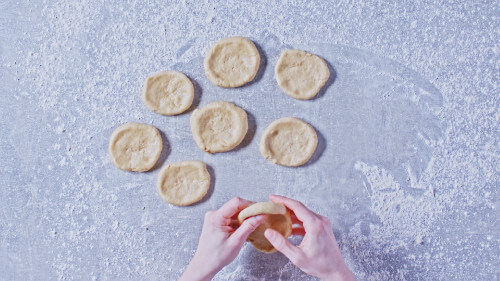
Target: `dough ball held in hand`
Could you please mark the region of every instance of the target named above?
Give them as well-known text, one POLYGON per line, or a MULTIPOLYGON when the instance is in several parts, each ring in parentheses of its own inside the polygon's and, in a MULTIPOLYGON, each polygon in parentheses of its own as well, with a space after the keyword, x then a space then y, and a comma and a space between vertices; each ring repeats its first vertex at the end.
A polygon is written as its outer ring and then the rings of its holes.
POLYGON ((220 87, 229 88, 239 87, 253 80, 258 71, 260 63, 260 56, 258 51, 253 42, 243 37, 229 37, 221 40, 214 44, 206 56, 204 62, 204 67, 206 75, 213 84, 220 87))
POLYGON ((167 202, 175 205, 184 206, 193 204, 201 200, 208 192, 210 185, 210 176, 205 163, 198 161, 184 161, 169 164, 160 171, 157 182, 158 191, 161 197, 167 202))
POLYGON ((162 150, 162 139, 159 131, 154 126, 137 123, 127 123, 117 128, 112 134, 110 139, 108 148, 110 157, 113 163, 120 169, 129 171, 142 172, 150 170, 155 164, 159 158, 162 150))
POLYGON ((292 223, 290 211, 283 205, 272 202, 260 202, 251 205, 241 211, 238 215, 238 220, 240 224, 247 218, 259 215, 265 215, 264 219, 257 229, 249 235, 247 241, 251 242, 254 246, 254 247, 263 252, 268 253, 276 252, 276 250, 264 235, 265 229, 271 228, 279 232, 286 238, 290 236, 292 232, 292 223))
POLYGON ((248 121, 246 112, 241 108, 229 102, 221 101, 217 101, 209 104, 201 108, 194 110, 190 118, 191 130, 196 144, 203 150, 209 153, 225 152, 233 149, 243 141, 248 129, 248 121))
POLYGON ((287 166, 300 166, 306 163, 311 158, 315 151, 317 146, 318 140, 316 132, 312 126, 305 122, 299 119, 291 117, 284 117, 273 122, 265 129, 260 141, 260 151, 263 157, 276 164, 287 166))
POLYGON ((325 84, 329 78, 330 74, 327 64, 323 59, 315 55, 299 50, 294 50, 290 49, 282 52, 282 53, 275 67, 275 77, 280 88, 288 95, 294 98, 304 100, 308 100, 314 97, 325 84))
POLYGON ((194 86, 187 76, 180 72, 176 71, 164 71, 154 74, 146 79, 143 90, 142 99, 145 105, 151 110, 163 115, 177 115, 187 110, 192 104, 194 97, 194 86))

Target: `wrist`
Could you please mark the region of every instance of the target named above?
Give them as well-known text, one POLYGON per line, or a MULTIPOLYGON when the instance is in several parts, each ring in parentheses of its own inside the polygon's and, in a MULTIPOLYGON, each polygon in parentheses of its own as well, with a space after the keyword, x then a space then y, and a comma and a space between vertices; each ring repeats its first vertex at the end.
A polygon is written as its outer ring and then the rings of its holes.
POLYGON ((322 278, 320 278, 324 281, 356 281, 356 279, 354 275, 350 269, 346 265, 341 268, 341 269, 330 274, 322 278))
POLYGON ((212 268, 208 266, 206 262, 204 262, 199 259, 195 255, 189 264, 185 271, 179 279, 179 281, 208 281, 212 279, 219 270, 216 268, 212 268))

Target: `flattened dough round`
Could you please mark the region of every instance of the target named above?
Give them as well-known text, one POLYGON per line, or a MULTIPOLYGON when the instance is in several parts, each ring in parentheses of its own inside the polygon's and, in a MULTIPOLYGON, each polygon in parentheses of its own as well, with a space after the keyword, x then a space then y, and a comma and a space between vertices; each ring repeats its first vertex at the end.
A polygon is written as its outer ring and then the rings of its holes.
POLYGON ((135 123, 127 123, 115 129, 110 138, 108 150, 110 157, 113 163, 120 169, 129 171, 142 172, 150 170, 155 164, 160 156, 162 149, 162 139, 158 129, 150 125, 135 123))
POLYGON ((187 76, 180 72, 176 71, 164 71, 155 74, 147 78, 144 85, 142 97, 144 104, 151 110, 163 115, 177 115, 187 110, 192 104, 194 96, 194 88, 192 83, 187 76))
POLYGON ((253 42, 243 37, 230 37, 222 39, 213 45, 211 49, 207 54, 204 61, 204 68, 207 77, 214 85, 227 88, 239 87, 253 80, 259 68, 260 62, 260 56, 258 51, 253 42))
POLYGON ((315 55, 299 50, 288 49, 282 52, 282 53, 275 67, 275 76, 278 84, 283 91, 288 95, 296 99, 307 100, 313 98, 326 83, 330 75, 328 67, 325 61, 321 58, 315 55))
POLYGON ((292 232, 292 224, 290 212, 284 205, 271 202, 260 202, 249 206, 240 212, 238 216, 238 220, 240 224, 246 219, 250 217, 262 214, 266 215, 264 220, 255 231, 254 231, 248 236, 247 241, 251 242, 254 246, 254 247, 263 252, 268 253, 276 252, 276 250, 264 235, 265 229, 271 228, 281 233, 286 238, 290 236, 292 232))
POLYGON ((299 166, 305 164, 311 157, 316 149, 318 140, 316 132, 312 126, 305 122, 299 119, 291 117, 284 117, 273 122, 266 128, 261 138, 260 145, 260 151, 263 157, 274 163, 285 166, 299 166))
POLYGON ((198 161, 185 161, 181 162, 172 163, 163 168, 158 175, 157 186, 159 193, 163 199, 167 202, 175 205, 184 206, 190 205, 202 199, 206 194, 210 185, 210 175, 207 170, 205 163, 198 161))
POLYGON ((203 150, 210 153, 224 152, 231 150, 241 143, 247 133, 248 125, 247 114, 243 109, 229 102, 222 101, 213 102, 201 108, 194 110, 190 118, 191 130, 196 143, 203 150))

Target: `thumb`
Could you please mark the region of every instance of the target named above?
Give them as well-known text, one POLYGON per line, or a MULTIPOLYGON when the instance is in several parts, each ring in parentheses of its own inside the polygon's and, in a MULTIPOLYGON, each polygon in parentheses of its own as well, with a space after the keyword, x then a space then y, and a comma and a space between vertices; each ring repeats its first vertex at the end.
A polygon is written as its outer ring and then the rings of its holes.
POLYGON ((259 215, 247 219, 238 227, 230 237, 229 239, 233 239, 235 240, 241 245, 245 242, 248 237, 261 223, 264 220, 265 216, 263 215, 259 215))
POLYGON ((301 253, 301 250, 293 244, 280 233, 270 228, 269 228, 263 233, 268 240, 275 248, 289 259, 294 264, 301 253))

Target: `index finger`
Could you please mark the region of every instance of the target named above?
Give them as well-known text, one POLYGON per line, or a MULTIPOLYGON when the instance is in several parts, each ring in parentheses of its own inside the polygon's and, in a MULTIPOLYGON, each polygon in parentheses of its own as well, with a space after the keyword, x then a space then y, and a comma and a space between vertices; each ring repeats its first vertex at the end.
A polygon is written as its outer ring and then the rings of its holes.
POLYGON ((252 204, 254 203, 254 202, 240 198, 241 197, 234 197, 226 203, 215 212, 219 213, 223 217, 229 219, 240 211, 252 204))
POLYGON ((305 224, 309 221, 314 220, 312 219, 316 218, 316 214, 310 210, 300 202, 283 196, 277 195, 270 195, 269 197, 271 201, 275 202, 276 203, 280 203, 284 205, 295 213, 296 217, 305 224))

